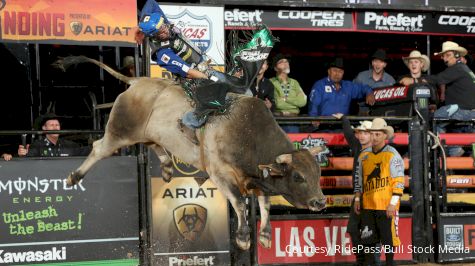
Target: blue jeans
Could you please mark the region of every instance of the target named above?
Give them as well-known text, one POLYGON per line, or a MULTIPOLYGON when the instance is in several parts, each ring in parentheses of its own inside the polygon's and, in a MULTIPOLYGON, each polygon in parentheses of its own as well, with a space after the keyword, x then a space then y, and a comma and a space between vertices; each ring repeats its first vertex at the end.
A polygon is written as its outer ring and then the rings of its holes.
POLYGON ((294 125, 281 125, 281 128, 287 133, 298 133, 300 132, 299 127, 300 126, 294 125))
MULTIPOLYGON (((434 113, 434 118, 440 118, 456 120, 461 121, 472 121, 472 119, 475 119, 475 111, 470 110, 460 109, 456 103, 451 105, 447 105, 440 108, 434 113)), ((444 133, 448 132, 459 133, 471 133, 475 132, 473 125, 464 126, 460 127, 456 127, 448 128, 449 122, 445 122, 437 124, 436 129, 437 133, 444 133)), ((457 146, 447 147, 447 152, 449 156, 461 156, 464 152, 461 146, 457 146)))

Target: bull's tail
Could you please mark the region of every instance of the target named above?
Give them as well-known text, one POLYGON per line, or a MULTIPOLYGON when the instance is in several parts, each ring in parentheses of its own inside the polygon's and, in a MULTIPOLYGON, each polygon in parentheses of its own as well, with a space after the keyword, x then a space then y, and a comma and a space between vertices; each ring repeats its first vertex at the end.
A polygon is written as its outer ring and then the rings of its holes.
POLYGON ((131 85, 135 79, 136 78, 130 77, 128 77, 118 72, 107 65, 94 59, 86 57, 87 56, 69 56, 67 57, 61 58, 56 61, 52 64, 53 66, 65 71, 71 66, 76 65, 82 63, 92 63, 102 68, 116 78, 129 85, 131 85))

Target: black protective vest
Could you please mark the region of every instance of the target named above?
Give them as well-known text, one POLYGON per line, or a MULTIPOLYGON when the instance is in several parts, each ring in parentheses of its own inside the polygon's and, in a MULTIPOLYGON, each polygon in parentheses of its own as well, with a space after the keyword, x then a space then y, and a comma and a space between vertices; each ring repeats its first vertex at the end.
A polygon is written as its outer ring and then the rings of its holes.
POLYGON ((201 62, 202 58, 201 51, 189 41, 184 38, 181 34, 172 34, 172 36, 169 40, 165 41, 159 41, 151 38, 152 55, 152 59, 156 62, 156 52, 161 49, 167 48, 171 48, 175 53, 187 63, 194 67, 201 62))

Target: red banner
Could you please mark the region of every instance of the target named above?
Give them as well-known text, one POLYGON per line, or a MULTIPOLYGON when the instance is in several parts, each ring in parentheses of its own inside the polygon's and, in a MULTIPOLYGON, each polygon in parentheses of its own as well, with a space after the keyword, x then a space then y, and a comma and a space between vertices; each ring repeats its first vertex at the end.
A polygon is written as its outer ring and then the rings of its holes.
MULTIPOLYGON (((300 263, 304 264, 315 263, 333 263, 350 262, 355 261, 354 250, 351 244, 350 236, 346 231, 347 219, 316 219, 314 220, 291 220, 271 221, 272 231, 272 248, 266 249, 258 244, 258 264, 296 264, 300 263)), ((395 260, 412 260, 412 251, 417 252, 412 245, 412 221, 409 216, 408 218, 399 218, 399 231, 405 233, 400 235, 401 242, 401 246, 395 250, 395 260)))
POLYGON ((135 43, 133 37, 133 29, 137 24, 137 11, 136 1, 130 0, 117 0, 112 2, 93 0, 77 0, 73 1, 51 0, 8 0, 3 8, 0 8, 0 42, 11 41, 61 44, 110 45, 133 46, 135 43))

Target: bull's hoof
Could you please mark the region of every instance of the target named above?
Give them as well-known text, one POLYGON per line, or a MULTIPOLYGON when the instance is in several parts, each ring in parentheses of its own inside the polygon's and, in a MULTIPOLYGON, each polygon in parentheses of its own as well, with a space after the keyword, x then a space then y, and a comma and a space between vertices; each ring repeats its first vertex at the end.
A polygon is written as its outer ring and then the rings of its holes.
POLYGON ((171 181, 172 177, 172 172, 173 174, 172 170, 170 171, 166 171, 166 169, 164 168, 161 173, 162 175, 163 180, 168 183, 171 181))
POLYGON ((66 182, 69 187, 76 185, 77 184, 78 184, 82 177, 75 172, 73 172, 67 177, 66 182))
POLYGON ((249 228, 243 228, 243 230, 238 230, 236 233, 236 242, 238 247, 242 250, 248 250, 250 247, 250 239, 249 228))
POLYGON ((272 244, 271 240, 271 236, 270 232, 260 232, 259 237, 259 242, 261 245, 263 247, 269 249, 267 248, 271 248, 272 244))

